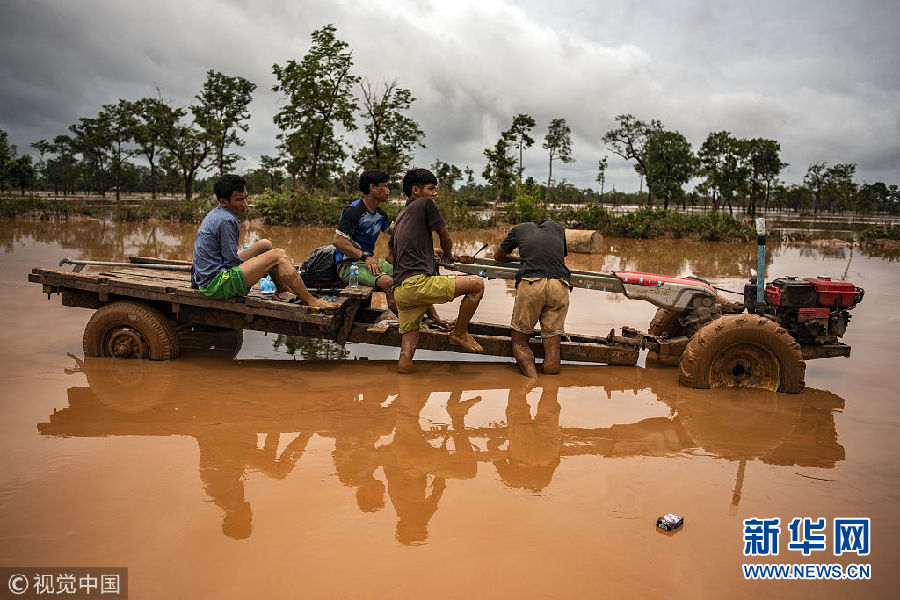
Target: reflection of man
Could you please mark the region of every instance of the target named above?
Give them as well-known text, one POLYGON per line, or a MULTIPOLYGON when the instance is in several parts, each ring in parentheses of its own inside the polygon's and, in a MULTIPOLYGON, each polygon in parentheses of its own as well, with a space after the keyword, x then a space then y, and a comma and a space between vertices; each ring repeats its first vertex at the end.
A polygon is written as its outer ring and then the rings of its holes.
POLYGON ((508 428, 509 444, 506 458, 494 461, 498 474, 507 485, 536 491, 540 491, 549 484, 560 461, 561 443, 561 435, 559 420, 561 407, 558 401, 558 387, 554 385, 544 386, 535 416, 532 420, 526 396, 532 384, 524 384, 510 389, 506 414, 508 428))
POLYGON ((393 404, 397 406, 397 419, 394 437, 391 444, 381 449, 383 456, 382 462, 388 483, 388 493, 398 516, 396 532, 397 538, 402 544, 413 544, 422 542, 428 537, 427 526, 437 508, 445 488, 447 478, 464 479, 474 477, 477 467, 477 459, 465 429, 464 418, 471 405, 481 401, 479 397, 460 402, 461 392, 457 392, 447 403, 453 429, 454 452, 450 453, 445 444, 438 448, 432 447, 419 424, 419 415, 428 400, 430 392, 411 389, 400 394, 393 404))
POLYGON ((206 492, 225 513, 222 525, 223 534, 236 539, 243 539, 250 536, 252 529, 252 512, 250 503, 244 500, 244 472, 248 466, 258 468, 273 478, 282 479, 290 473, 312 435, 311 433, 301 433, 276 457, 280 433, 268 433, 262 452, 257 447, 257 435, 254 431, 227 429, 213 430, 196 437, 200 453, 199 465, 200 477, 206 492))
POLYGON ((520 256, 519 268, 516 277, 516 296, 510 325, 514 357, 522 373, 532 378, 537 376, 533 354, 527 341, 533 333, 535 324, 540 320, 542 342, 544 353, 543 374, 555 374, 559 373, 561 337, 564 332, 564 324, 569 305, 569 272, 564 258, 567 254, 564 225, 556 221, 548 219, 537 222, 527 222, 514 226, 495 252, 495 261, 504 262, 510 252, 518 247, 520 256))
POLYGON ((316 308, 334 308, 334 304, 318 300, 310 294, 284 250, 273 248, 269 240, 259 240, 246 249, 238 250, 240 219, 246 214, 248 207, 248 195, 245 179, 235 175, 223 175, 213 186, 219 205, 209 212, 202 221, 195 240, 191 271, 192 287, 198 288, 207 297, 220 299, 247 296, 252 286, 267 274, 271 275, 278 292, 290 290, 306 305, 316 308))
POLYGON ((356 498, 358 507, 365 512, 375 512, 384 507, 384 484, 373 475, 380 465, 380 456, 375 444, 381 436, 390 434, 394 426, 393 406, 384 407, 377 401, 355 398, 342 408, 337 407, 339 419, 335 433, 335 446, 333 456, 336 472, 341 483, 356 488, 356 498))

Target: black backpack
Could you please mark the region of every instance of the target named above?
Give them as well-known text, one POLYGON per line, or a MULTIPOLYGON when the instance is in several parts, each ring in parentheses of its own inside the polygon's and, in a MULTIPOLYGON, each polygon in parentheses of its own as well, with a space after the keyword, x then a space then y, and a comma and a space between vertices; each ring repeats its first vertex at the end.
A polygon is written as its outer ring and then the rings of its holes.
POLYGON ((337 250, 334 245, 327 245, 315 249, 300 267, 300 275, 304 284, 308 287, 319 287, 332 286, 341 282, 336 269, 335 256, 337 250))

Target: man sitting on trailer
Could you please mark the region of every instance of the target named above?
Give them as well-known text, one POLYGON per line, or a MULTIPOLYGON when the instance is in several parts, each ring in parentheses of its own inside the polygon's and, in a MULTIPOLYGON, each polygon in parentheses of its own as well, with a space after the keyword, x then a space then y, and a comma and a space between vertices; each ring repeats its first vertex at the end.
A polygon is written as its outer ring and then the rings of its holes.
POLYGON ((375 287, 385 292, 391 311, 397 312, 392 292, 393 280, 393 266, 386 261, 374 257, 375 245, 380 233, 388 231, 391 221, 379 205, 388 200, 390 193, 389 185, 390 175, 384 170, 365 170, 360 177, 358 187, 363 196, 343 209, 332 243, 336 247, 335 260, 337 273, 343 281, 348 281, 352 263, 361 261, 358 272, 358 284, 375 287))
POLYGON ((449 337, 450 342, 472 352, 481 352, 482 348, 468 332, 468 324, 483 296, 484 284, 481 278, 476 276, 440 276, 438 272, 433 245, 433 233, 437 231, 444 256, 455 262, 452 252, 452 239, 446 224, 435 203, 437 179, 431 171, 424 169, 411 169, 403 178, 403 190, 409 199, 405 207, 396 218, 388 248, 394 269, 394 295, 398 307, 399 331, 401 335, 401 350, 397 368, 400 373, 413 372, 412 360, 418 343, 419 329, 423 318, 431 305, 448 302, 459 296, 463 296, 455 326, 449 337))
POLYGON ((508 253, 518 247, 520 256, 519 268, 516 277, 516 296, 510 324, 513 354, 521 372, 528 377, 537 377, 535 358, 529 346, 529 339, 537 322, 541 322, 541 335, 544 352, 543 374, 558 374, 560 369, 560 351, 565 319, 569 307, 570 273, 565 263, 567 252, 564 226, 555 220, 547 219, 536 223, 532 222, 521 223, 512 228, 507 236, 496 250, 494 257, 496 261, 503 262, 509 259, 508 253))
POLYGON ((263 239, 256 242, 249 247, 239 251, 240 219, 246 214, 248 207, 248 194, 245 181, 241 176, 227 174, 220 177, 213 188, 220 205, 209 212, 201 223, 194 245, 191 273, 192 287, 197 288, 207 297, 221 299, 249 295, 250 287, 267 274, 271 275, 278 292, 290 290, 305 304, 313 308, 335 308, 335 304, 320 300, 311 295, 303 283, 292 262, 283 249, 274 248, 269 240, 263 239))

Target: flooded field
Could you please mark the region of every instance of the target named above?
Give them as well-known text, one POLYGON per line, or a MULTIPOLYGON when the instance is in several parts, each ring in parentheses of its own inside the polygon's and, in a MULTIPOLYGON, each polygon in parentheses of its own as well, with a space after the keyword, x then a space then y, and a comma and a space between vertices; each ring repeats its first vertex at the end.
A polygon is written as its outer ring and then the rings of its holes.
MULTIPOLYGON (((677 369, 640 361, 640 367, 565 365, 562 374, 527 385, 509 360, 419 351, 414 376, 395 374, 396 348, 352 344, 345 347, 247 331, 238 354, 196 350, 168 363, 83 358, 80 339, 91 310, 64 307, 26 279, 32 267, 53 267, 62 259, 118 260, 134 254, 189 259, 195 231, 194 226, 144 223, 0 221, 2 395, 0 407, 0 566, 126 566, 132 598, 587 598, 894 598, 900 579, 894 564, 900 551, 900 398, 896 370, 900 364, 900 252, 846 247, 774 246, 769 248, 769 278, 786 275, 842 277, 867 290, 843 340, 853 347, 852 357, 809 361, 802 395, 684 389, 677 384, 677 369), (871 579, 863 581, 745 581, 741 565, 808 564, 870 565, 871 579), (781 518, 779 556, 745 556, 744 519, 781 518), (871 518, 871 553, 836 555, 832 522, 840 518, 871 518), (788 547, 794 517, 825 518, 827 549, 804 554, 788 547), (655 529, 656 517, 671 512, 685 517, 684 529, 669 535, 655 529)), ((703 277, 724 288, 740 291, 756 256, 754 245, 608 239, 604 255, 570 255, 570 267, 593 270, 628 269, 703 277)), ((649 304, 589 290, 574 290, 567 327, 571 332, 602 334, 624 325, 645 329, 656 309, 649 304)), ((331 239, 332 229, 253 228, 241 242, 267 236, 298 260, 331 239)), ((514 298, 510 281, 490 280, 475 320, 507 323, 514 298)), ((467 252, 501 241, 501 233, 467 232, 456 236, 467 252)), ((444 305, 441 314, 455 315, 456 305, 444 305)))

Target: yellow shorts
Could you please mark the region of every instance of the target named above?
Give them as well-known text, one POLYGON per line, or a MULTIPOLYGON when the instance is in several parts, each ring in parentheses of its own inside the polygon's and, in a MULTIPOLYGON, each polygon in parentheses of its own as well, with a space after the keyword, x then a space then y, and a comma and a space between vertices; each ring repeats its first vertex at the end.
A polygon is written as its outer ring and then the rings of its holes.
POLYGON ((398 310, 399 330, 401 334, 411 332, 419 329, 422 319, 430 305, 447 302, 455 298, 455 288, 456 276, 429 276, 420 274, 410 277, 394 288, 394 295, 398 310))
POLYGON ((567 283, 559 279, 535 278, 528 277, 521 280, 518 286, 510 325, 513 330, 530 335, 534 332, 534 325, 540 320, 542 337, 547 337, 564 334, 564 324, 569 305, 569 294, 570 290, 567 283))

